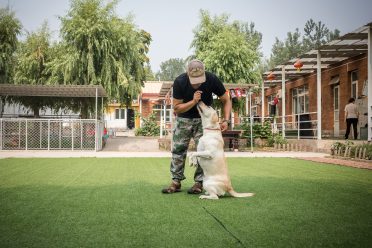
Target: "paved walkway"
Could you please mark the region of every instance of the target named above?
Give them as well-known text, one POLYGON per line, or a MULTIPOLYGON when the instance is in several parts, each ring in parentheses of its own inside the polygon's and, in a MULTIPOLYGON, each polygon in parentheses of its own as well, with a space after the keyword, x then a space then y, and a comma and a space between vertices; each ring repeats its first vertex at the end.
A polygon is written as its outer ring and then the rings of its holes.
POLYGON ((118 137, 109 138, 104 148, 103 152, 156 152, 160 152, 157 138, 147 137, 134 137, 126 136, 128 137, 122 136, 123 137, 118 136, 118 137))
MULTIPOLYGON (((163 157, 170 158, 172 154, 168 151, 159 151, 158 142, 157 138, 149 137, 134 137, 134 132, 123 132, 120 136, 109 138, 103 151, 96 152, 92 151, 66 151, 62 150, 40 151, 36 150, 28 151, 0 151, 0 159, 9 158, 64 158, 73 157, 77 158, 82 157, 96 157, 100 158, 123 157, 163 157)), ((226 157, 278 157, 297 158, 316 162, 334 164, 359 168, 372 169, 372 162, 367 162, 330 158, 329 154, 309 152, 296 152, 278 151, 274 152, 266 151, 257 151, 253 152, 225 152, 226 157)))
POLYGON ((346 159, 342 159, 327 157, 302 157, 298 159, 300 159, 317 162, 324 163, 333 164, 358 168, 368 169, 372 170, 372 162, 368 162, 353 160, 346 159))

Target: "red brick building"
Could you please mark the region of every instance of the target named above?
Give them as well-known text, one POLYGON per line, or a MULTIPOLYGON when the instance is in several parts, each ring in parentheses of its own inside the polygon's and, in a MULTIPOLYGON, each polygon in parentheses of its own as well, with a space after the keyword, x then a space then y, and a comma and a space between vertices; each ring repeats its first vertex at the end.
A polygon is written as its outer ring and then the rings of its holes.
POLYGON ((306 121, 305 129, 311 129, 313 138, 318 136, 318 106, 321 106, 321 134, 322 138, 344 137, 346 126, 344 114, 344 108, 350 98, 355 98, 360 112, 358 127, 359 138, 367 139, 368 113, 368 66, 372 67, 367 57, 371 52, 367 44, 372 42, 368 38, 372 23, 370 23, 319 48, 319 52, 314 50, 284 64, 278 66, 264 74, 264 83, 265 87, 262 108, 262 94, 253 95, 252 112, 261 117, 268 117, 273 109, 276 108, 277 121, 281 127, 283 112, 285 112, 285 123, 286 136, 296 135, 296 130, 301 129, 298 125, 297 119, 306 121), (299 72, 293 65, 299 58, 304 65, 299 72), (321 86, 321 102, 318 102, 318 86, 319 82, 321 86), (272 104, 276 95, 279 99, 278 103, 275 108, 272 104), (276 76, 273 80, 266 79, 271 72, 276 76), (283 83, 282 78, 285 78, 285 90, 281 91, 283 83), (283 99, 285 103, 285 109, 282 109, 283 99), (317 77, 319 69, 321 77, 317 77), (261 114, 264 108, 264 115, 261 114))

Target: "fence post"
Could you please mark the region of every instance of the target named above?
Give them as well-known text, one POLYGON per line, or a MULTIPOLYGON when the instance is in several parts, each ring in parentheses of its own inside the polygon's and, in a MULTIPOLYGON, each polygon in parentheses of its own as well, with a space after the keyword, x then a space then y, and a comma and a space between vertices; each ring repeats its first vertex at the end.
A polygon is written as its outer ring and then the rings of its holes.
POLYGON ((349 146, 348 146, 345 148, 344 157, 347 157, 348 152, 349 148, 349 146))
POLYGON ((300 137, 300 118, 298 113, 297 116, 297 127, 298 125, 297 130, 297 138, 299 141, 300 137))
POLYGON ((39 138, 39 144, 40 144, 39 148, 42 149, 42 127, 43 123, 40 119, 39 130, 39 135, 40 133, 39 138))
POLYGON ((48 150, 50 150, 50 119, 48 119, 48 150))
POLYGON ((60 120, 59 125, 59 149, 61 149, 61 144, 62 140, 61 142, 62 138, 62 123, 60 120))
POLYGON ((3 120, 1 117, 0 122, 0 150, 3 150, 3 120))
MULTIPOLYGON (((28 148, 28 121, 26 118, 25 123, 25 149, 27 152, 28 148)), ((21 137, 19 134, 19 141, 20 139, 19 143, 19 145, 21 141, 21 137)))
POLYGON ((74 120, 71 120, 71 126, 72 124, 71 131, 72 129, 71 133, 72 131, 71 135, 71 139, 73 140, 71 140, 72 144, 71 142, 72 146, 72 150, 74 150, 74 120))
POLYGON ((83 147, 83 145, 82 147, 83 143, 83 125, 81 119, 80 120, 80 136, 81 144, 80 142, 81 146, 80 145, 82 151, 83 147))
POLYGON ((363 150, 363 154, 362 158, 365 159, 366 159, 366 154, 367 148, 364 148, 363 150))

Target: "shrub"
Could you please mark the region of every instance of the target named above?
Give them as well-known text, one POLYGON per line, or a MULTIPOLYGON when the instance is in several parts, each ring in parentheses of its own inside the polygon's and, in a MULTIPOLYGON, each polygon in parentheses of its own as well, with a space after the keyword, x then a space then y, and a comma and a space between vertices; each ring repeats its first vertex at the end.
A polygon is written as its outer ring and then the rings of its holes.
POLYGON ((274 144, 286 144, 289 142, 284 138, 283 138, 282 134, 276 133, 278 134, 273 134, 272 136, 268 138, 268 146, 274 146, 274 144))
POLYGON ((339 149, 341 149, 342 152, 344 152, 346 147, 351 147, 350 153, 350 157, 355 157, 355 154, 357 147, 359 151, 359 149, 363 149, 366 148, 366 156, 365 158, 369 160, 372 160, 372 144, 368 144, 356 145, 351 141, 347 141, 344 143, 340 142, 336 142, 332 144, 331 149, 331 153, 334 154, 339 149))
MULTIPOLYGON (((268 138, 272 136, 271 126, 270 122, 265 122, 262 126, 261 123, 253 123, 252 128, 252 135, 253 139, 258 138, 268 138)), ((247 138, 249 139, 251 135, 250 134, 250 125, 249 121, 244 121, 239 125, 234 128, 236 129, 243 130, 242 137, 247 138)))
POLYGON ((138 136, 159 136, 160 134, 160 128, 156 121, 156 117, 154 113, 152 113, 146 118, 142 118, 143 124, 144 125, 140 128, 137 128, 135 131, 135 135, 138 136))
MULTIPOLYGON (((273 133, 272 130, 270 121, 265 121, 263 125, 260 123, 253 123, 252 128, 252 138, 254 139, 259 138, 268 140, 268 146, 272 146, 275 144, 286 144, 287 140, 279 133, 273 133)), ((249 142, 250 138, 250 123, 247 121, 245 121, 239 125, 234 128, 236 129, 243 130, 243 132, 242 137, 248 139, 249 142)))
POLYGON ((334 152, 340 149, 343 151, 347 146, 352 146, 355 144, 351 141, 347 141, 344 143, 338 141, 334 143, 331 146, 331 150, 332 154, 336 153, 334 152))

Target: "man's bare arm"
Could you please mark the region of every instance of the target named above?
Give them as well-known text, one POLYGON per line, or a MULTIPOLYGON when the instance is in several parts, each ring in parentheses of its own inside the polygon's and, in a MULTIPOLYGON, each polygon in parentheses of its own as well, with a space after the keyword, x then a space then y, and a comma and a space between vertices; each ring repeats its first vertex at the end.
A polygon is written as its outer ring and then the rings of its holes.
POLYGON ((183 113, 189 110, 193 107, 200 101, 201 97, 202 91, 197 91, 194 93, 194 97, 191 101, 184 103, 183 100, 177 99, 173 99, 174 112, 178 113, 176 114, 183 113))
MULTIPOLYGON (((228 120, 230 119, 230 115, 232 107, 232 104, 229 95, 226 93, 220 97, 219 98, 221 101, 223 105, 223 108, 224 120, 228 120)), ((220 126, 222 131, 226 131, 228 128, 228 123, 224 122, 222 122, 220 126)))

